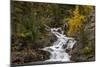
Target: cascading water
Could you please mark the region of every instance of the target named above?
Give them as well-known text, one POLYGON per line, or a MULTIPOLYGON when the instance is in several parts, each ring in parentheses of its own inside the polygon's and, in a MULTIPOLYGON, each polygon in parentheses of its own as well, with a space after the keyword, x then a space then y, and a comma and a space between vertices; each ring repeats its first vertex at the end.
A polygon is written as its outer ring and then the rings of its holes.
POLYGON ((51 28, 51 33, 55 35, 57 37, 57 41, 55 42, 54 43, 52 46, 43 48, 42 50, 50 52, 51 56, 50 54, 50 59, 45 61, 62 61, 63 62, 70 61, 70 54, 69 56, 67 52, 66 54, 66 49, 70 49, 73 48, 73 47, 76 42, 76 40, 75 39, 70 37, 66 37, 64 34, 64 31, 61 30, 61 28, 51 28), (65 49, 64 46, 67 46, 65 49), (59 30, 60 30, 60 31, 59 32, 59 30))

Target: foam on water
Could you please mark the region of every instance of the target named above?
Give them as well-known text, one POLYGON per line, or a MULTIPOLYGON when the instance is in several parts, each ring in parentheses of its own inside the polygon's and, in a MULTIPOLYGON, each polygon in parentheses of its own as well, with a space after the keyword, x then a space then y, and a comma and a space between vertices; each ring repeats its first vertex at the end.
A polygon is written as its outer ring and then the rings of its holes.
POLYGON ((50 52, 51 56, 50 54, 50 59, 45 61, 60 61, 65 62, 70 61, 70 55, 68 53, 67 54, 65 50, 68 49, 72 49, 74 45, 76 42, 76 40, 75 39, 70 37, 66 37, 64 34, 64 31, 61 30, 61 28, 51 28, 51 33, 55 35, 57 37, 57 41, 55 42, 54 42, 52 46, 43 48, 44 51, 46 51, 50 52), (64 46, 67 46, 65 49, 64 46), (60 31, 61 32, 58 31, 59 29, 60 31))

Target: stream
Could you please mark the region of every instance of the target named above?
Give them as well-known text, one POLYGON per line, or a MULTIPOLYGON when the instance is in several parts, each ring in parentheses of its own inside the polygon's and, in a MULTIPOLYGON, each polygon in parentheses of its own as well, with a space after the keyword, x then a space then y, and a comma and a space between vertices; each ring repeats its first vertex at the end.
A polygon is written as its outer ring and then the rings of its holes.
POLYGON ((76 40, 74 38, 68 37, 65 35, 64 36, 64 31, 60 28, 51 28, 51 30, 50 30, 52 34, 56 36, 57 37, 57 41, 54 42, 52 46, 46 47, 42 49, 42 50, 50 52, 51 56, 50 54, 50 59, 44 61, 56 61, 65 62, 69 62, 70 61, 70 57, 71 57, 66 51, 66 49, 72 49, 76 42, 76 40), (65 48, 63 47, 66 46, 65 48))

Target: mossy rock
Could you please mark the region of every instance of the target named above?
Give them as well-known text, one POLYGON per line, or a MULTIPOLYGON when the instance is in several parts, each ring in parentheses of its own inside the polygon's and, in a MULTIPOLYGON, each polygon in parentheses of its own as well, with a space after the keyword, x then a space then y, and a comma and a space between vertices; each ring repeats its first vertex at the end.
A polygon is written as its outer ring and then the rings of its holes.
POLYGON ((83 53, 86 55, 88 55, 92 53, 92 48, 88 47, 86 47, 83 49, 83 53))

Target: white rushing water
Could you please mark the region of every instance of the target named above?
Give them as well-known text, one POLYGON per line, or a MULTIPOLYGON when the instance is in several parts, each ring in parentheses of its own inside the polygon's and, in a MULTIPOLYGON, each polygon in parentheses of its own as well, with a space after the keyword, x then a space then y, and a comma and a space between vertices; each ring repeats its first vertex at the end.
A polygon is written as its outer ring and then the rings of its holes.
POLYGON ((76 42, 77 41, 73 39, 75 38, 67 37, 64 35, 64 31, 61 30, 61 28, 51 28, 51 33, 55 35, 57 37, 57 41, 53 43, 53 45, 52 46, 43 48, 43 50, 47 51, 51 53, 50 58, 51 59, 45 61, 60 61, 65 62, 70 61, 70 55, 68 55, 68 52, 67 54, 65 50, 68 49, 72 49, 74 45, 76 42), (67 46, 65 49, 64 46, 67 46))

